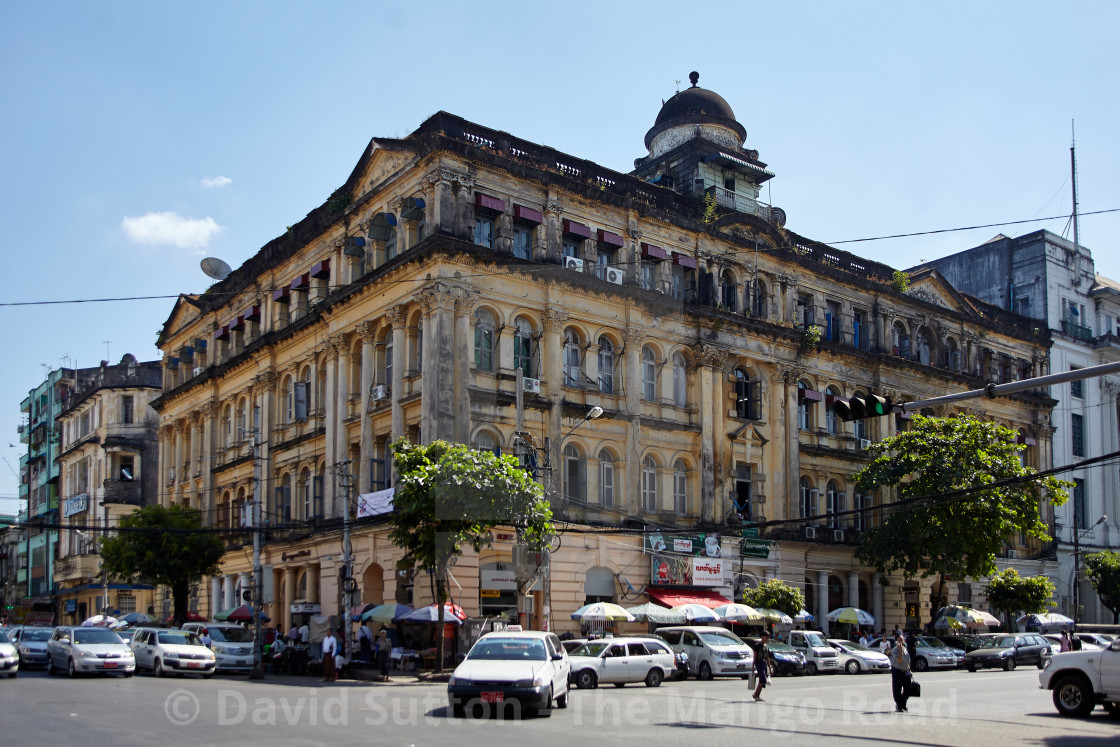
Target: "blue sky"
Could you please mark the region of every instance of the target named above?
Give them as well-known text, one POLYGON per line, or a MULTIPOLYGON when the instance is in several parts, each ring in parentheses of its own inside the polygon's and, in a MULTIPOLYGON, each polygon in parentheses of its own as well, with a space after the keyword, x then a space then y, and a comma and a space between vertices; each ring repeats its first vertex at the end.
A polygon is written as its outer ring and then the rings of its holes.
MULTIPOLYGON (((624 172, 630 170, 662 102, 699 70, 700 85, 723 94, 748 132, 748 143, 777 174, 762 198, 787 210, 791 230, 825 242, 1069 214, 1070 120, 1076 118, 1081 211, 1120 208, 1115 32, 1120 23, 1120 4, 1100 2, 869 3, 569 2, 564 4, 423 2, 87 2, 5 3, 0 7, 0 244, 7 269, 0 302, 127 297, 202 291, 209 283, 197 267, 202 256, 216 255, 236 266, 324 200, 347 176, 372 136, 403 136, 441 109, 624 172)), ((153 341, 173 302, 172 300, 0 307, 0 324, 9 354, 1 367, 0 454, 17 470, 19 402, 44 376, 43 364, 88 366, 132 352, 143 360, 158 357, 153 341)), ((1066 220, 840 246, 900 268, 978 244, 1000 231, 1014 236, 1042 227, 1062 234, 1066 220)), ((1081 237, 1104 275, 1120 279, 1119 213, 1082 218, 1081 237)), ((13 510, 17 481, 7 465, 0 465, 0 512, 13 510)))

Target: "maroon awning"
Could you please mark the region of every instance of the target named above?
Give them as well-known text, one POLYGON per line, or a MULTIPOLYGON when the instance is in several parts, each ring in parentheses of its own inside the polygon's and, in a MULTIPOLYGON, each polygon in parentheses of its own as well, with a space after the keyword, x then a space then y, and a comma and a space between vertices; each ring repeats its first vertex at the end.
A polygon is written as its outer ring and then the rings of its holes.
POLYGON ((667 254, 665 250, 658 246, 649 244, 643 242, 641 245, 641 253, 642 257, 649 259, 663 260, 667 258, 667 254))
POLYGON ((834 403, 839 402, 847 402, 848 400, 840 396, 834 395, 829 394, 824 397, 824 401, 826 406, 831 407, 834 403))
POLYGON ((799 397, 799 401, 804 401, 821 402, 823 398, 822 393, 812 390, 799 388, 798 393, 799 397))
POLYGON ((244 328, 244 320, 242 316, 238 315, 227 325, 230 330, 238 330, 244 328))
POLYGON ((624 247, 624 242, 621 236, 612 232, 601 229, 600 228, 597 233, 598 235, 598 242, 604 244, 617 247, 624 247))
POLYGON ((260 318, 260 305, 252 305, 244 311, 242 316, 245 321, 258 321, 260 318))
POLYGON ((506 206, 503 200, 487 195, 480 192, 476 192, 476 206, 480 208, 486 209, 497 213, 501 213, 505 212, 506 206))
POLYGON ((291 283, 289 287, 293 290, 307 289, 310 284, 310 273, 306 273, 296 277, 291 283))
POLYGON ((715 592, 696 589, 671 589, 647 588, 646 593, 653 601, 671 607, 687 604, 697 604, 712 609, 730 603, 730 600, 715 592))
POLYGON ((290 300, 290 288, 280 288, 274 290, 272 294, 272 300, 276 302, 281 302, 288 303, 290 300))
POLYGON ((214 340, 227 340, 229 337, 229 333, 230 329, 229 325, 224 325, 215 330, 214 335, 214 340))
POLYGON ((310 275, 316 278, 329 278, 330 272, 330 259, 325 259, 313 265, 310 275))
POLYGON ((542 212, 520 205, 514 204, 514 218, 538 224, 543 223, 543 216, 542 212))
POLYGON ((692 269, 697 269, 698 264, 696 259, 684 254, 676 252, 673 252, 673 264, 692 269))
POLYGON ((563 233, 569 235, 577 236, 586 239, 591 238, 591 233, 589 227, 580 223, 566 219, 562 222, 563 233))

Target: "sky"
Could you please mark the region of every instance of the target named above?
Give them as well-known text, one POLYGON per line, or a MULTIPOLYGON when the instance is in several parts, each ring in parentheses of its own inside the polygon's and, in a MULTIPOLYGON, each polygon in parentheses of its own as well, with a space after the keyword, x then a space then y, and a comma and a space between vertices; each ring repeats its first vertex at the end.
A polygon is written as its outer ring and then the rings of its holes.
MULTIPOLYGON (((440 109, 622 172, 630 171, 661 105, 698 70, 701 84, 726 98, 774 177, 761 199, 786 210, 790 230, 824 243, 1059 216, 1052 220, 836 246, 901 269, 977 245, 1000 232, 1013 236, 1044 228, 1069 237, 1071 120, 1076 122, 1079 202, 1082 214, 1120 208, 1120 99, 1115 95, 1117 2, 704 2, 446 2, 256 1, 0 3, 0 250, 7 270, 0 284, 0 304, 170 295, 154 300, 0 306, 0 334, 9 353, 0 369, 0 457, 0 513, 17 510, 20 403, 52 367, 96 365, 131 352, 143 361, 160 357, 154 341, 179 292, 201 292, 211 283, 198 268, 203 256, 217 256, 236 267, 326 199, 345 180, 372 137, 403 137, 440 109)), ((1079 241, 1092 251, 1098 272, 1120 280, 1119 212, 1082 216, 1079 241)))

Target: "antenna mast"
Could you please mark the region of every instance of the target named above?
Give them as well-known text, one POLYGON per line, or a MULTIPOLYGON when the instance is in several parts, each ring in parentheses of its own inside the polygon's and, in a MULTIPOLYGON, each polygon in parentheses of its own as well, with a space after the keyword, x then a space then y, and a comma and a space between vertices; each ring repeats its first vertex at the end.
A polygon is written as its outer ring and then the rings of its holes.
POLYGON ((1071 171, 1072 191, 1073 213, 1073 235, 1075 248, 1075 252, 1079 252, 1079 230, 1078 201, 1077 190, 1078 186, 1076 160, 1075 147, 1075 121, 1071 119, 1071 171))

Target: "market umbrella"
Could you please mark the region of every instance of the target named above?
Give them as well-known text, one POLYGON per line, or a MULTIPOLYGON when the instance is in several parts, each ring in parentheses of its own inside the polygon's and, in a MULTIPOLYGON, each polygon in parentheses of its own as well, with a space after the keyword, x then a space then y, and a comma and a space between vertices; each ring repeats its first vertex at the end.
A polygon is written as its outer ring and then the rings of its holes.
POLYGON ((81 626, 86 627, 107 627, 118 622, 117 618, 100 614, 88 618, 81 623, 81 626))
POLYGON ((736 603, 731 603, 716 607, 713 611, 723 619, 731 622, 744 623, 762 623, 766 618, 754 608, 744 604, 736 603))
MULTIPOLYGON (((185 616, 185 622, 206 622, 206 618, 195 611, 188 611, 185 616)), ((166 622, 171 623, 174 619, 174 615, 170 615, 166 618, 166 622)))
POLYGON ((715 611, 710 608, 697 604, 684 604, 673 607, 671 611, 684 615, 689 623, 697 623, 718 622, 721 618, 715 611))
POLYGON ((777 624, 788 625, 793 625, 793 619, 788 615, 778 610, 771 608, 756 608, 756 610, 768 620, 777 624))
POLYGON ((402 617, 413 611, 413 608, 407 605, 396 603, 388 603, 386 604, 378 605, 362 613, 361 618, 362 622, 369 621, 378 622, 383 624, 387 624, 398 618, 402 617))
MULTIPOLYGON (((242 622, 252 622, 254 618, 254 609, 247 605, 242 605, 237 607, 221 611, 214 615, 214 618, 219 621, 242 622)), ((270 622, 271 618, 262 611, 260 615, 261 622, 270 622)))
POLYGON ((799 613, 792 618, 794 622, 803 624, 807 622, 815 622, 815 616, 803 608, 799 613))
POLYGON ((934 630, 941 630, 952 629, 956 630, 963 629, 966 625, 954 617, 946 615, 942 615, 935 622, 933 626, 934 630))
POLYGON ((125 629, 129 627, 131 624, 123 620, 117 622, 110 625, 110 629, 116 631, 125 629))
POLYGON ((659 624, 682 624, 688 621, 686 617, 663 606, 652 603, 646 603, 625 609, 638 621, 659 624))
POLYGON ((865 611, 858 608, 849 606, 835 609, 827 614, 826 619, 831 622, 845 623, 862 627, 875 625, 875 618, 865 611))
MULTIPOLYGON (((394 620, 398 622, 423 623, 439 623, 439 607, 435 603, 407 613, 394 620)), ((466 613, 457 605, 450 603, 444 603, 444 624, 459 624, 466 619, 466 613)))
POLYGON ((1074 624, 1072 619, 1063 615, 1055 613, 1047 613, 1045 614, 1037 614, 1023 615, 1016 620, 1017 624, 1022 625, 1032 625, 1041 628, 1060 627, 1074 624))
POLYGON ((351 618, 356 620, 361 618, 362 614, 379 606, 371 602, 365 604, 360 604, 352 608, 350 612, 351 618))
POLYGON ((582 622, 620 621, 633 622, 637 619, 624 608, 616 604, 607 602, 598 602, 581 607, 571 614, 572 619, 582 622))
POLYGON ((138 625, 142 625, 150 623, 153 621, 148 615, 140 612, 131 612, 119 618, 120 621, 129 624, 138 625))

